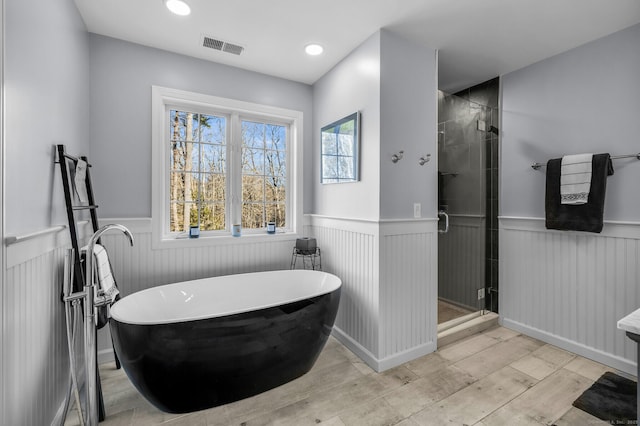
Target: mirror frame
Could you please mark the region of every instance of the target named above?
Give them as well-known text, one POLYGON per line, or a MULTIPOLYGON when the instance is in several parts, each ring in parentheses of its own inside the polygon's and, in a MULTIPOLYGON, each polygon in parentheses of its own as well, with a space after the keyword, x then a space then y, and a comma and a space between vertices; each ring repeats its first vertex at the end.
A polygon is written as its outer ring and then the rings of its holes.
POLYGON ((321 159, 320 166, 320 180, 322 184, 347 183, 356 182, 360 180, 359 171, 360 141, 360 112, 357 111, 343 118, 321 128, 320 141, 320 155, 321 159), (353 151, 352 161, 353 171, 353 177, 351 178, 334 177, 324 176, 324 157, 332 154, 325 154, 323 139, 323 133, 337 133, 337 129, 342 125, 349 122, 353 122, 353 133, 352 137, 353 151))

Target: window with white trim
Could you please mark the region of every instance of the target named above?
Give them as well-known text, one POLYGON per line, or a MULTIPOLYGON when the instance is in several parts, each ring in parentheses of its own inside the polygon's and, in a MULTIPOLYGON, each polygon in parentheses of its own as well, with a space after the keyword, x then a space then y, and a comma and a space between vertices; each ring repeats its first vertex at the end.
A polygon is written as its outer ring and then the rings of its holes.
POLYGON ((152 219, 157 241, 176 240, 186 236, 191 226, 199 226, 201 238, 230 236, 232 225, 241 224, 243 235, 265 234, 266 223, 274 222, 279 233, 296 232, 301 220, 300 174, 301 156, 302 112, 157 87, 153 87, 153 204, 152 219))

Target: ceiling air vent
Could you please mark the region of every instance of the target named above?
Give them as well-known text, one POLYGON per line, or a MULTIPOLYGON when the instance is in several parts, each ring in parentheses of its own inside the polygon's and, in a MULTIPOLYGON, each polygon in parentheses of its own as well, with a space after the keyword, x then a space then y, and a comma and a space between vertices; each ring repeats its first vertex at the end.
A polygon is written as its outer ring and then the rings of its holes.
POLYGON ((243 51, 245 48, 239 45, 223 41, 213 37, 203 35, 202 40, 202 46, 216 50, 234 54, 239 56, 243 51))

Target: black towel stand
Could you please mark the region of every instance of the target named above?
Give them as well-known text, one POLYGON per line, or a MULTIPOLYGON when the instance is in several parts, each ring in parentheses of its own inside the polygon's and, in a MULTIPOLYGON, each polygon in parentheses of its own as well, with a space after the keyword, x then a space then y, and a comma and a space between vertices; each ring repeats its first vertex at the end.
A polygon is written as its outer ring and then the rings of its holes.
MULTIPOLYGON (((96 232, 99 228, 98 220, 96 211, 98 207, 95 203, 90 174, 89 170, 91 166, 85 156, 78 158, 66 153, 65 145, 56 145, 57 160, 54 162, 60 165, 68 221, 70 234, 74 255, 74 273, 75 281, 73 284, 73 291, 76 292, 82 291, 84 284, 84 262, 81 256, 78 234, 78 225, 75 212, 89 210, 93 232, 96 232), (84 160, 87 164, 87 168, 85 178, 85 183, 87 194, 87 205, 73 205, 73 184, 71 172, 75 172, 75 168, 79 160, 84 160)), ((100 380, 99 371, 97 371, 97 387, 96 391, 98 394, 98 415, 99 421, 104 421, 106 414, 100 380)), ((114 350, 116 364, 116 368, 120 369, 120 362, 114 350)), ((97 357, 97 346, 95 356, 97 357)))

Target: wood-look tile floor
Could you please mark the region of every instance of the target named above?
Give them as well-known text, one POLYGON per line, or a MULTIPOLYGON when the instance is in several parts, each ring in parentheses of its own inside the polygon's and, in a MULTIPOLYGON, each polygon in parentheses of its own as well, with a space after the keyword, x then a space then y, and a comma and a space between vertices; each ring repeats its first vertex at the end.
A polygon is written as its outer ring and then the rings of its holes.
MULTIPOLYGON (((571 406, 573 401, 609 368, 603 365, 502 327, 498 327, 456 342, 428 355, 382 373, 376 373, 336 340, 330 339, 313 369, 301 378, 259 395, 220 407, 193 413, 179 415, 163 413, 147 403, 131 384, 122 370, 116 370, 113 363, 100 365, 107 416, 102 425, 200 425, 217 426, 292 425, 365 426, 388 425, 408 426, 425 425, 604 425, 609 424, 571 406)), ((66 425, 76 425, 78 421, 75 411, 70 411, 66 425)))

